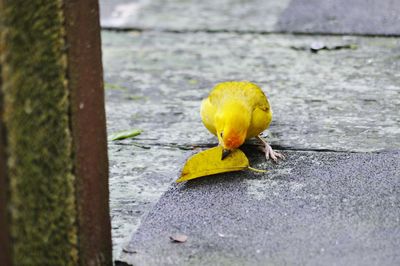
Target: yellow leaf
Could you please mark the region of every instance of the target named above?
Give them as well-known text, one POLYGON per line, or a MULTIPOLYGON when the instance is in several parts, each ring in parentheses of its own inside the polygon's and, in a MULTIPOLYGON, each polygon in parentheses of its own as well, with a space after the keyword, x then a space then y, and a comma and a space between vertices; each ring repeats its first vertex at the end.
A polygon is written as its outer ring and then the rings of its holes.
POLYGON ((233 151, 223 160, 221 160, 222 152, 222 146, 218 146, 213 148, 206 150, 194 155, 188 159, 182 171, 180 178, 175 182, 180 182, 189 180, 204 176, 227 172, 238 171, 249 168, 249 162, 245 154, 241 150, 237 149, 233 151))

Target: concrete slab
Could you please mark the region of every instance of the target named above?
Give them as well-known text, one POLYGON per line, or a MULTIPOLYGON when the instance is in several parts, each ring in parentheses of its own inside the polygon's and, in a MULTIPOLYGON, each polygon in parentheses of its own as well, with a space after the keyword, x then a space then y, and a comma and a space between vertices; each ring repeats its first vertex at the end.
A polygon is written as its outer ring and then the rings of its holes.
POLYGON ((151 0, 100 0, 101 24, 102 28, 122 28, 127 29, 132 28, 179 31, 186 30, 225 31, 273 31, 276 23, 280 14, 285 8, 290 0, 270 1, 259 0, 245 1, 238 0, 200 1, 173 1, 151 0))
POLYGON ((292 0, 280 17, 276 27, 277 31, 306 33, 349 34, 391 35, 400 35, 400 2, 391 0, 377 0, 373 1, 355 0, 327 0, 323 1, 317 0, 292 0))
POLYGON ((134 128, 143 129, 143 133, 135 139, 109 143, 112 230, 115 258, 131 232, 135 230, 143 217, 175 179, 187 156, 203 148, 216 143, 215 139, 201 124, 199 113, 200 101, 217 82, 233 79, 254 81, 262 86, 270 98, 274 111, 274 120, 267 135, 275 147, 298 150, 375 151, 400 149, 399 111, 400 107, 400 87, 398 81, 400 77, 400 45, 398 39, 390 38, 295 36, 222 33, 218 34, 196 33, 179 34, 152 32, 135 32, 103 32, 103 55, 108 133, 134 128), (320 41, 330 45, 356 44, 358 49, 324 50, 315 54, 309 51, 310 44, 320 41))
MULTIPOLYGON (((274 110, 274 120, 267 135, 274 146, 285 150, 318 151, 374 152, 400 149, 400 87, 398 81, 400 77, 400 41, 395 38, 377 38, 326 36, 299 36, 264 34, 277 31, 316 32, 328 33, 395 34, 398 30, 398 6, 395 1, 370 1, 367 6, 362 0, 341 1, 291 1, 267 1, 257 0, 244 2, 237 0, 211 1, 110 0, 100 0, 102 27, 121 29, 135 28, 140 30, 125 33, 103 32, 103 47, 108 133, 136 127, 145 131, 135 140, 109 142, 112 231, 115 258, 129 234, 138 227, 141 220, 177 176, 186 157, 202 148, 215 144, 215 140, 202 126, 198 112, 200 101, 217 82, 228 80, 251 80, 261 85, 269 96, 274 110), (310 53, 310 47, 322 46, 341 48, 310 53)), ((271 191, 267 179, 251 190, 260 197, 262 191, 271 191)), ((379 240, 380 234, 377 241, 385 247, 390 244, 379 240)), ((237 175, 229 176, 240 180, 244 178, 237 175)), ((312 259, 318 247, 313 246, 312 259)), ((295 158, 301 153, 288 153, 295 158)), ((204 242, 204 249, 213 249, 204 242)), ((353 246, 344 245, 344 252, 353 246)), ((296 239, 297 248, 302 242, 296 239)), ((351 231, 356 234, 365 232, 351 231)), ((318 252, 324 253, 325 247, 318 252)), ((272 170, 276 166, 268 165, 272 170)), ((288 245, 287 239, 282 245, 288 245)))
POLYGON ((219 34, 195 33, 181 34, 153 32, 113 33, 104 31, 103 39, 104 62, 109 126, 113 131, 136 126, 146 130, 139 138, 144 144, 172 144, 190 148, 194 145, 215 144, 215 139, 202 125, 199 113, 200 102, 217 82, 229 80, 250 80, 260 85, 269 97, 274 113, 270 136, 273 144, 292 149, 327 149, 341 151, 374 151, 400 148, 400 84, 400 40, 393 38, 334 37, 324 36, 291 36, 223 33, 219 34), (332 45, 352 44, 355 48, 311 53, 307 48, 316 41, 332 45), (122 89, 114 89, 115 84, 122 89))
POLYGON ((272 166, 250 152, 252 166, 271 170, 265 174, 255 174, 247 172, 228 174, 199 179, 172 186, 146 218, 129 243, 124 249, 117 265, 398 265, 400 261, 400 151, 395 152, 369 153, 287 152, 288 160, 278 165, 272 166), (174 243, 168 238, 175 233, 187 234, 188 240, 184 243, 174 243))
POLYGON ((364 0, 330 0, 326 1, 312 0, 284 0, 274 1, 256 0, 248 1, 232 0, 214 1, 210 0, 204 1, 185 1, 177 0, 173 1, 151 0, 100 0, 101 16, 101 24, 103 28, 136 29, 150 29, 174 31, 230 31, 253 32, 288 32, 311 33, 358 34, 400 35, 400 5, 398 1, 388 0, 377 0, 365 2, 364 0))

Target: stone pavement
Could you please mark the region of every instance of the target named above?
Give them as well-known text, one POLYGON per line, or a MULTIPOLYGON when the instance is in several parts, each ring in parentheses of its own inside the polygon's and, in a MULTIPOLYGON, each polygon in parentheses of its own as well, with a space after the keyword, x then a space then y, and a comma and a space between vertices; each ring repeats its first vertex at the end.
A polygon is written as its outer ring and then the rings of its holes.
POLYGON ((256 167, 271 169, 267 175, 259 175, 247 172, 221 175, 172 186, 163 196, 134 235, 119 259, 129 265, 390 265, 397 265, 400 260, 400 214, 399 210, 400 202, 398 193, 400 188, 400 152, 369 153, 289 152, 287 161, 275 167, 264 163, 262 158, 252 160, 256 167), (188 235, 187 243, 174 243, 168 238, 176 233, 188 235))
POLYGON ((281 32, 312 33, 333 34, 400 35, 400 4, 395 0, 374 0, 366 2, 362 0, 268 0, 253 0, 249 1, 233 0, 174 1, 152 0, 101 0, 101 24, 103 28, 126 29, 142 29, 176 31, 204 31, 211 32, 228 31, 262 33, 281 32))
POLYGON ((239 1, 218 1, 217 8, 206 1, 169 1, 165 4, 150 1, 101 1, 103 27, 136 30, 119 32, 103 31, 103 60, 105 76, 108 133, 131 128, 143 129, 143 133, 135 139, 109 143, 111 208, 115 257, 120 261, 137 265, 202 265, 251 264, 373 264, 388 265, 398 263, 400 204, 399 170, 400 130, 400 62, 400 38, 383 37, 270 34, 278 29, 297 1, 254 1, 244 5, 239 1), (286 161, 276 165, 264 161, 252 144, 246 150, 253 166, 270 170, 265 174, 236 173, 201 179, 172 187, 187 156, 215 144, 216 140, 202 126, 198 112, 201 100, 218 81, 233 80, 248 80, 258 83, 269 96, 274 112, 274 121, 266 134, 274 146, 289 156, 286 161), (189 236, 186 244, 169 243, 169 235, 179 231, 189 236), (310 47, 325 46, 329 47, 312 54, 310 47), (126 245, 132 231, 137 231, 126 245), (155 204, 168 188, 168 192, 155 204), (120 20, 112 16, 118 13, 120 20))

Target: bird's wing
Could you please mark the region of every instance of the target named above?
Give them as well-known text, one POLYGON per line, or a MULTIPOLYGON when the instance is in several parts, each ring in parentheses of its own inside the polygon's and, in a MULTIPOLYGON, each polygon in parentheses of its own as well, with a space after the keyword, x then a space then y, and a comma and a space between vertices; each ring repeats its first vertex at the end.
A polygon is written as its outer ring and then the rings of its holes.
POLYGON ((252 119, 247 134, 246 139, 254 137, 258 135, 266 129, 268 128, 272 120, 272 111, 268 100, 261 88, 254 84, 251 85, 255 85, 249 88, 249 101, 252 106, 252 119))
POLYGON ((247 133, 246 139, 248 139, 254 137, 258 135, 266 129, 267 129, 272 120, 272 113, 270 109, 264 109, 257 107, 253 110, 252 115, 252 119, 248 130, 247 133))
POLYGON ((217 110, 216 106, 213 105, 210 99, 210 97, 209 97, 207 98, 206 98, 202 101, 200 113, 201 115, 202 121, 205 126, 212 134, 217 135, 214 122, 215 112, 216 114, 217 110))

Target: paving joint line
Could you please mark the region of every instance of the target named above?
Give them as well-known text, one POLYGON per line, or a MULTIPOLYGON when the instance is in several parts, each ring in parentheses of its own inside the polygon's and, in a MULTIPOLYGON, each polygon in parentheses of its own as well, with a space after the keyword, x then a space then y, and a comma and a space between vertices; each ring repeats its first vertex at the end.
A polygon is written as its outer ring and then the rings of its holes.
MULTIPOLYGON (((204 144, 194 144, 194 145, 170 143, 144 143, 146 144, 136 142, 134 143, 113 143, 114 145, 119 146, 134 146, 145 149, 150 149, 151 147, 172 148, 176 148, 182 150, 194 150, 198 148, 211 148, 216 146, 216 143, 208 144, 202 143, 204 144)), ((395 152, 398 150, 388 150, 366 151, 358 151, 344 150, 340 150, 321 148, 304 148, 292 147, 277 145, 271 145, 272 148, 281 151, 307 152, 316 152, 339 153, 363 154, 369 153, 376 154, 391 152, 395 152)), ((255 144, 249 143, 244 145, 246 146, 261 147, 261 144, 255 144)))
POLYGON ((179 34, 198 33, 219 34, 224 33, 228 33, 240 35, 252 34, 257 35, 283 35, 306 36, 347 36, 370 37, 375 37, 396 38, 400 37, 400 34, 381 34, 359 33, 337 33, 317 32, 319 31, 313 32, 287 31, 274 30, 270 31, 250 30, 238 30, 216 29, 184 29, 178 30, 174 29, 152 28, 128 27, 116 27, 104 26, 101 28, 103 31, 124 32, 147 32, 170 33, 179 34))

